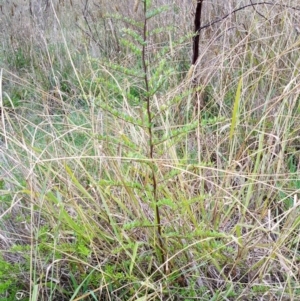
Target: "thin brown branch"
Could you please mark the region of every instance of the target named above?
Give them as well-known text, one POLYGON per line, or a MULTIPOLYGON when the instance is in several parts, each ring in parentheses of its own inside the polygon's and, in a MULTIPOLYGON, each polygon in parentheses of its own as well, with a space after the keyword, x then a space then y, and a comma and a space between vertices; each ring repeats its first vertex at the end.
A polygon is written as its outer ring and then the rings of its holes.
POLYGON ((292 6, 277 3, 269 2, 262 2, 252 3, 251 1, 251 4, 248 4, 240 7, 227 14, 221 18, 215 20, 211 22, 206 24, 199 28, 199 32, 203 29, 207 28, 213 25, 222 21, 227 18, 231 15, 248 7, 252 7, 260 5, 266 5, 279 6, 281 7, 290 9, 300 11, 300 8, 292 6))
POLYGON ((267 21, 269 20, 261 13, 257 10, 253 2, 251 1, 253 0, 250 0, 251 5, 252 3, 253 8, 256 13, 267 21))

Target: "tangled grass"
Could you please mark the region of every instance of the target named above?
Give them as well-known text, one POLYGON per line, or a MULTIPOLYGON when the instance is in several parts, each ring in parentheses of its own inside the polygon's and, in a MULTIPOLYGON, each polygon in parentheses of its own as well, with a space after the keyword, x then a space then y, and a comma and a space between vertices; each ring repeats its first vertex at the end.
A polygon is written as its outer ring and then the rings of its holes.
POLYGON ((221 20, 223 16, 243 5, 247 5, 247 1, 230 1, 226 4, 204 2, 203 24, 209 24, 218 18, 222 21, 201 30, 200 58, 195 66, 190 67, 193 7, 186 1, 141 1, 122 3, 104 1, 92 4, 73 1, 54 2, 27 10, 20 6, 2 6, 1 27, 6 29, 2 32, 1 80, 0 243, 0 300, 274 300, 299 300, 299 160, 300 142, 299 71, 299 34, 297 30, 298 11, 292 1, 268 3, 247 7, 221 20))

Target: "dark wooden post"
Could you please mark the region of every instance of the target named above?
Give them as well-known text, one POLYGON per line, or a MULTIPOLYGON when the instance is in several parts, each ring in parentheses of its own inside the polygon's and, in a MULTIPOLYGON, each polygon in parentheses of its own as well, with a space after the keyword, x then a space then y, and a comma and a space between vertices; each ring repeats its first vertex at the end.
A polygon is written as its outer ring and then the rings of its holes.
POLYGON ((198 58, 199 54, 199 49, 200 31, 201 21, 202 3, 205 1, 203 0, 197 0, 197 4, 196 9, 194 21, 194 31, 195 35, 193 39, 193 53, 192 64, 195 64, 198 58))

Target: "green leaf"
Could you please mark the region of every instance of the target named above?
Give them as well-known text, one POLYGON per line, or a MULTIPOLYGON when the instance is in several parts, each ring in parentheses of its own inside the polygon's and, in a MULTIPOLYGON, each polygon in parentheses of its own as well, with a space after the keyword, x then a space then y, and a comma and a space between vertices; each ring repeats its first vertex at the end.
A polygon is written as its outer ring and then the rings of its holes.
POLYGON ((236 93, 235 99, 232 116, 232 119, 230 132, 230 136, 229 137, 231 141, 234 133, 235 127, 236 127, 239 115, 239 106, 241 97, 242 81, 242 79, 243 81, 242 76, 239 81, 236 93))
POLYGON ((86 233, 83 231, 82 227, 75 222, 70 216, 66 210, 65 210, 63 205, 52 192, 48 192, 46 195, 47 200, 51 200, 54 203, 59 206, 60 213, 60 217, 69 227, 73 229, 75 233, 83 237, 86 237, 86 233))
POLYGON ((146 19, 149 19, 167 10, 169 7, 168 5, 164 5, 164 6, 159 7, 149 11, 147 11, 146 15, 146 19))
POLYGON ((136 45, 129 41, 124 39, 120 39, 122 40, 120 41, 122 45, 129 48, 131 52, 133 52, 135 55, 140 56, 142 54, 142 50, 136 46, 136 45))
POLYGON ((176 204, 173 202, 174 201, 168 198, 164 198, 166 199, 162 199, 157 202, 157 204, 159 207, 162 206, 167 206, 173 209, 176 207, 176 204))
POLYGON ((136 31, 129 28, 124 28, 122 31, 125 33, 129 35, 136 41, 140 44, 143 45, 145 45, 145 42, 143 36, 142 36, 137 32, 136 31))
POLYGON ((131 259, 129 271, 130 275, 132 275, 132 271, 135 264, 137 255, 138 247, 140 243, 138 242, 136 242, 133 249, 133 255, 132 253, 131 259))
POLYGON ((150 0, 145 0, 142 2, 145 2, 146 7, 147 11, 152 5, 152 1, 150 0))
POLYGON ((33 287, 31 300, 33 301, 37 301, 38 300, 38 296, 39 286, 38 284, 35 284, 33 287))
POLYGON ((71 180, 76 187, 78 188, 81 193, 91 200, 93 200, 93 198, 89 193, 80 183, 72 171, 69 166, 65 165, 66 172, 70 175, 71 179, 71 180))

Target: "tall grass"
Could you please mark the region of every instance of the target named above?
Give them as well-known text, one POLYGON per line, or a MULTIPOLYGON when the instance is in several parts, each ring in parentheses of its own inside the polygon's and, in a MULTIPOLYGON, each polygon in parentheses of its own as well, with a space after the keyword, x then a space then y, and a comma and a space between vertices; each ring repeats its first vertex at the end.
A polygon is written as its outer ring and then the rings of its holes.
MULTIPOLYGON (((3 5, 1 22, 2 32, 1 81, 0 242, 0 299, 11 300, 299 300, 299 139, 300 123, 298 57, 300 42, 295 22, 298 13, 293 2, 249 6, 201 31, 200 57, 196 65, 190 68, 193 10, 188 1, 148 1, 83 3, 75 1, 52 1, 40 10, 25 7, 3 5)), ((248 2, 209 3, 204 1, 204 25, 209 23, 248 2)))

